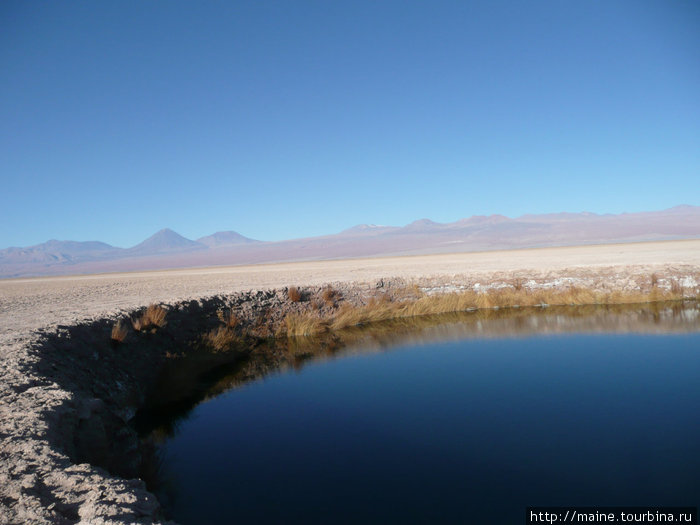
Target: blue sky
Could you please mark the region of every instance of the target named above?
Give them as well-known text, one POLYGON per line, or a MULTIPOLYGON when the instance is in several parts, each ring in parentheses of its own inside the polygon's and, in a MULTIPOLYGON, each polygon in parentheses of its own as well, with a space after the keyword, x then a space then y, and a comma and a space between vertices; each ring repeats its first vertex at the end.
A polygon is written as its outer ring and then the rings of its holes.
POLYGON ((332 233, 359 223, 402 225, 424 216, 443 223, 476 214, 520 214, 566 211, 618 212, 660 209, 679 204, 700 204, 700 3, 695 1, 527 2, 300 1, 238 2, 13 2, 0 2, 0 247, 37 244, 48 239, 101 240, 120 246, 134 245, 161 228, 170 227, 191 239, 229 228, 253 238, 272 240, 332 233))

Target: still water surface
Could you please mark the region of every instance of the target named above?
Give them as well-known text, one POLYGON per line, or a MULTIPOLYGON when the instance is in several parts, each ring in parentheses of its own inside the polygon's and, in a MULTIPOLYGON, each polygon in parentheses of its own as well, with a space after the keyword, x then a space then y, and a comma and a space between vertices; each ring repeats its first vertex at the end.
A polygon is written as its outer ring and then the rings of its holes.
POLYGON ((365 332, 357 331, 334 346, 326 342, 263 350, 251 360, 207 372, 208 382, 200 383, 189 405, 170 401, 152 409, 144 419, 155 422, 145 433, 160 438, 163 463, 157 493, 174 519, 186 523, 523 523, 526 506, 565 505, 698 505, 700 501, 700 337, 697 304, 682 308, 576 309, 451 316, 365 332))

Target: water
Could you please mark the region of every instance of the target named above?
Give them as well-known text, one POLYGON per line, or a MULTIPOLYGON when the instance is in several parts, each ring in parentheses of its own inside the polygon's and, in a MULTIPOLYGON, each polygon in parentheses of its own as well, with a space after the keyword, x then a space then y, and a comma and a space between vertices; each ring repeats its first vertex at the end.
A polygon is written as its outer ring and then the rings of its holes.
POLYGON ((700 504, 700 339, 696 304, 684 309, 555 310, 550 312, 455 316, 376 331, 356 332, 335 346, 320 341, 305 348, 266 349, 252 360, 217 373, 214 368, 186 402, 160 404, 148 414, 165 417, 149 433, 161 437, 163 462, 158 493, 172 517, 182 523, 522 523, 526 506, 565 505, 696 505, 700 504), (599 326, 609 326, 602 334, 593 332, 599 326))

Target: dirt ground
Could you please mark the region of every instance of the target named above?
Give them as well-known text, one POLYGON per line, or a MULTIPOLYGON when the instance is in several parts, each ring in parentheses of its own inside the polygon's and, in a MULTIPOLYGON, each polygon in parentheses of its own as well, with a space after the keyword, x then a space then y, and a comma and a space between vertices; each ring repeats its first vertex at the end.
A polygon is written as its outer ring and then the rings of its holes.
POLYGON ((47 420, 46 413, 58 413, 68 404, 79 412, 91 408, 57 383, 47 380, 36 366, 41 357, 35 347, 42 333, 59 333, 67 325, 119 315, 152 302, 170 304, 183 300, 230 294, 236 292, 333 283, 354 283, 371 288, 380 286, 382 279, 401 278, 432 290, 475 288, 515 277, 543 286, 574 284, 595 288, 632 289, 657 274, 663 287, 672 278, 696 295, 700 284, 700 240, 673 241, 400 257, 304 262, 114 274, 0 280, 0 523, 152 523, 159 504, 139 480, 121 480, 87 463, 73 464, 65 454, 53 445, 51 421, 47 420))

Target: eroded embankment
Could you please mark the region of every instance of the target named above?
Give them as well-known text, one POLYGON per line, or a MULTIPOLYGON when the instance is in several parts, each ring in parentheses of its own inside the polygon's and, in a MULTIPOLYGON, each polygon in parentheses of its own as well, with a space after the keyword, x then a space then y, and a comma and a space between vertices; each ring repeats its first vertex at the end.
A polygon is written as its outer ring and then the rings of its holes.
MULTIPOLYGON (((531 294, 538 305, 559 294, 571 301, 572 281, 559 280, 476 283, 421 282, 414 286, 400 280, 383 280, 371 285, 341 285, 298 289, 298 295, 288 289, 240 293, 163 305, 165 318, 151 322, 141 321, 144 310, 36 333, 20 343, 28 352, 3 363, 4 378, 8 378, 9 394, 4 397, 1 495, 2 513, 0 521, 10 523, 150 523, 164 520, 158 503, 138 478, 146 477, 152 463, 148 449, 142 446, 130 420, 148 396, 165 361, 198 352, 249 352, 268 338, 286 336, 295 318, 313 318, 322 332, 334 328, 334 321, 355 311, 354 323, 376 320, 370 313, 378 310, 381 319, 436 311, 410 310, 410 304, 432 304, 425 296, 447 292, 475 293, 483 301, 503 297, 507 288, 519 293, 518 300, 531 294), (553 295, 534 296, 544 291, 557 292, 553 295), (125 330, 113 332, 116 322, 125 330)), ((697 273, 691 275, 647 276, 622 291, 601 280, 599 289, 588 290, 577 282, 576 296, 588 300, 614 299, 622 303, 626 298, 659 300, 698 295, 697 273)), ((449 307, 438 298, 439 311, 449 311, 449 307)), ((481 306, 499 306, 492 301, 481 306)), ((456 301, 461 308, 470 303, 456 301)))

